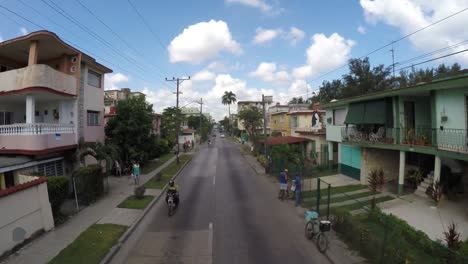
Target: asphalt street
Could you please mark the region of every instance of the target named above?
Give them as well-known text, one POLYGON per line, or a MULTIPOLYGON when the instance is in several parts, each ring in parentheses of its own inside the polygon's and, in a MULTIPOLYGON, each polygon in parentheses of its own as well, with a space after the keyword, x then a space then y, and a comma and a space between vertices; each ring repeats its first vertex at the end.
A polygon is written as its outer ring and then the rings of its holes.
POLYGON ((177 179, 180 189, 181 204, 174 216, 168 218, 166 204, 161 200, 153 207, 113 259, 112 263, 185 263, 218 263, 222 264, 253 263, 329 263, 328 259, 320 254, 313 243, 305 239, 303 231, 304 226, 295 209, 286 202, 282 202, 277 199, 277 186, 264 176, 256 174, 246 162, 235 144, 226 139, 218 137, 212 145, 199 150, 177 179))

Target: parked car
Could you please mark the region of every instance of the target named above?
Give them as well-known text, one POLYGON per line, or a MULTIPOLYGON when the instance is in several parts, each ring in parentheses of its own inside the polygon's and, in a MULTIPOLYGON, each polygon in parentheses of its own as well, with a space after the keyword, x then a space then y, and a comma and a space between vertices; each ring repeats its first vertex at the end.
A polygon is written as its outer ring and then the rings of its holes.
POLYGON ((223 134, 220 135, 221 138, 225 138, 225 135, 223 134))

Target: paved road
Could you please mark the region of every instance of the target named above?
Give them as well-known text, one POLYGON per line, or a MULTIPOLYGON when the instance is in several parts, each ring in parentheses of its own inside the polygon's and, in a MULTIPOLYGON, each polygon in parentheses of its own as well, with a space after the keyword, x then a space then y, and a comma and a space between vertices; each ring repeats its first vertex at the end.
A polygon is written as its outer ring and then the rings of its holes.
POLYGON ((148 214, 115 257, 112 263, 218 263, 222 264, 253 263, 330 263, 327 259, 317 251, 314 245, 303 237, 303 225, 294 208, 290 205, 275 198, 277 189, 270 180, 258 175, 247 165, 236 146, 227 139, 218 138, 212 146, 200 150, 179 176, 178 180, 181 190, 181 206, 174 216, 169 219, 165 203, 159 201, 148 214))

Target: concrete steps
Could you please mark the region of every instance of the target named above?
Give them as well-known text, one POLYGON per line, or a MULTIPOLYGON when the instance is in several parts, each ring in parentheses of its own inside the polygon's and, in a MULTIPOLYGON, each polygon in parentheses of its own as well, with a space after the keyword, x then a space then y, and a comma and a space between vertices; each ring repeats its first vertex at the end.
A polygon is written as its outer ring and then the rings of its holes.
POLYGON ((413 193, 421 197, 426 198, 427 198, 428 194, 426 193, 429 187, 430 187, 433 185, 433 181, 434 175, 433 177, 433 172, 432 172, 428 174, 418 186, 415 192, 413 193))

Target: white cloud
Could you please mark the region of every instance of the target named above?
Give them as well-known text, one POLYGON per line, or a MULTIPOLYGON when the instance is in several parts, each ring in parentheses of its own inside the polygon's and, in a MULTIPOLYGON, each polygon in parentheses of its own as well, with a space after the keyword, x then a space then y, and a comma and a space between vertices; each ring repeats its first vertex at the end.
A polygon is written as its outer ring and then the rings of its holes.
POLYGON ((257 28, 255 38, 254 36, 253 43, 258 44, 264 44, 270 42, 274 39, 278 37, 282 32, 282 30, 280 29, 267 29, 257 28))
MULTIPOLYGON (((406 35, 459 11, 464 7, 468 6, 468 0, 423 1, 421 0, 378 0, 374 1, 366 0, 359 0, 366 19, 369 23, 374 24, 381 22, 399 29, 402 35, 406 35)), ((468 32, 465 28, 468 23, 468 17, 466 13, 461 13, 427 29, 419 32, 408 38, 411 44, 417 49, 421 51, 428 52, 462 42, 468 38, 468 32)), ((447 58, 447 60, 468 62, 468 54, 462 52, 461 54, 447 58)), ((466 46, 459 46, 446 52, 448 53, 468 48, 466 46)), ((440 53, 433 56, 440 56, 440 53)))
POLYGON ((275 63, 261 62, 255 71, 250 73, 249 75, 255 77, 257 77, 265 81, 277 83, 283 83, 289 80, 289 75, 286 71, 282 70, 281 71, 277 71, 277 67, 275 63))
MULTIPOLYGON (((213 85, 207 89, 199 90, 194 87, 192 82, 189 81, 182 84, 181 106, 193 101, 199 101, 202 97, 204 102, 203 111, 210 113, 217 121, 228 115, 228 108, 221 103, 221 98, 225 91, 231 91, 236 94, 237 100, 260 100, 262 94, 273 94, 273 90, 265 90, 248 87, 245 81, 233 77, 229 74, 218 74, 214 80, 213 85)), ((157 112, 162 112, 164 108, 175 106, 175 96, 172 90, 167 88, 162 88, 155 90, 148 87, 145 87, 142 92, 144 92, 148 101, 153 104, 153 110, 157 112)), ((233 104, 231 107, 231 113, 236 113, 237 109, 237 104, 233 104)), ((197 107, 197 104, 190 104, 189 106, 197 107)))
POLYGON ((107 74, 105 77, 105 85, 104 83, 105 90, 112 90, 119 89, 120 84, 128 82, 130 78, 126 75, 122 73, 110 73, 112 74, 107 74))
POLYGON ((207 70, 203 70, 198 72, 192 77, 192 80, 197 81, 206 81, 213 80, 215 78, 215 74, 212 72, 207 70))
POLYGON ((351 55, 351 50, 355 43, 353 40, 345 39, 337 33, 333 33, 328 37, 321 33, 319 34, 314 34, 312 38, 312 44, 307 50, 307 61, 306 65, 293 69, 293 75, 298 79, 304 79, 328 71, 345 64, 351 55))
POLYGON ((3 42, 4 40, 1 35, 0 37, 0 42, 3 42))
POLYGON ((239 44, 233 39, 227 24, 221 20, 217 21, 211 20, 208 22, 201 22, 190 26, 184 29, 183 32, 173 39, 168 47, 169 59, 171 63, 182 62, 188 62, 197 64, 212 58, 217 57, 221 51, 227 51, 238 55, 242 51, 239 44))
POLYGON ((303 40, 305 36, 305 32, 295 27, 291 27, 289 32, 286 34, 285 38, 289 40, 291 45, 294 46, 298 43, 303 40))
POLYGON ((361 34, 366 34, 366 28, 365 27, 360 25, 359 27, 358 25, 357 31, 361 34))
POLYGON ((257 8, 263 12, 263 13, 271 15, 277 15, 281 14, 284 10, 285 9, 276 7, 264 0, 225 0, 225 3, 230 4, 239 4, 250 7, 257 8))
POLYGON ((19 33, 23 36, 28 34, 29 33, 27 29, 25 27, 21 27, 19 30, 19 33))

